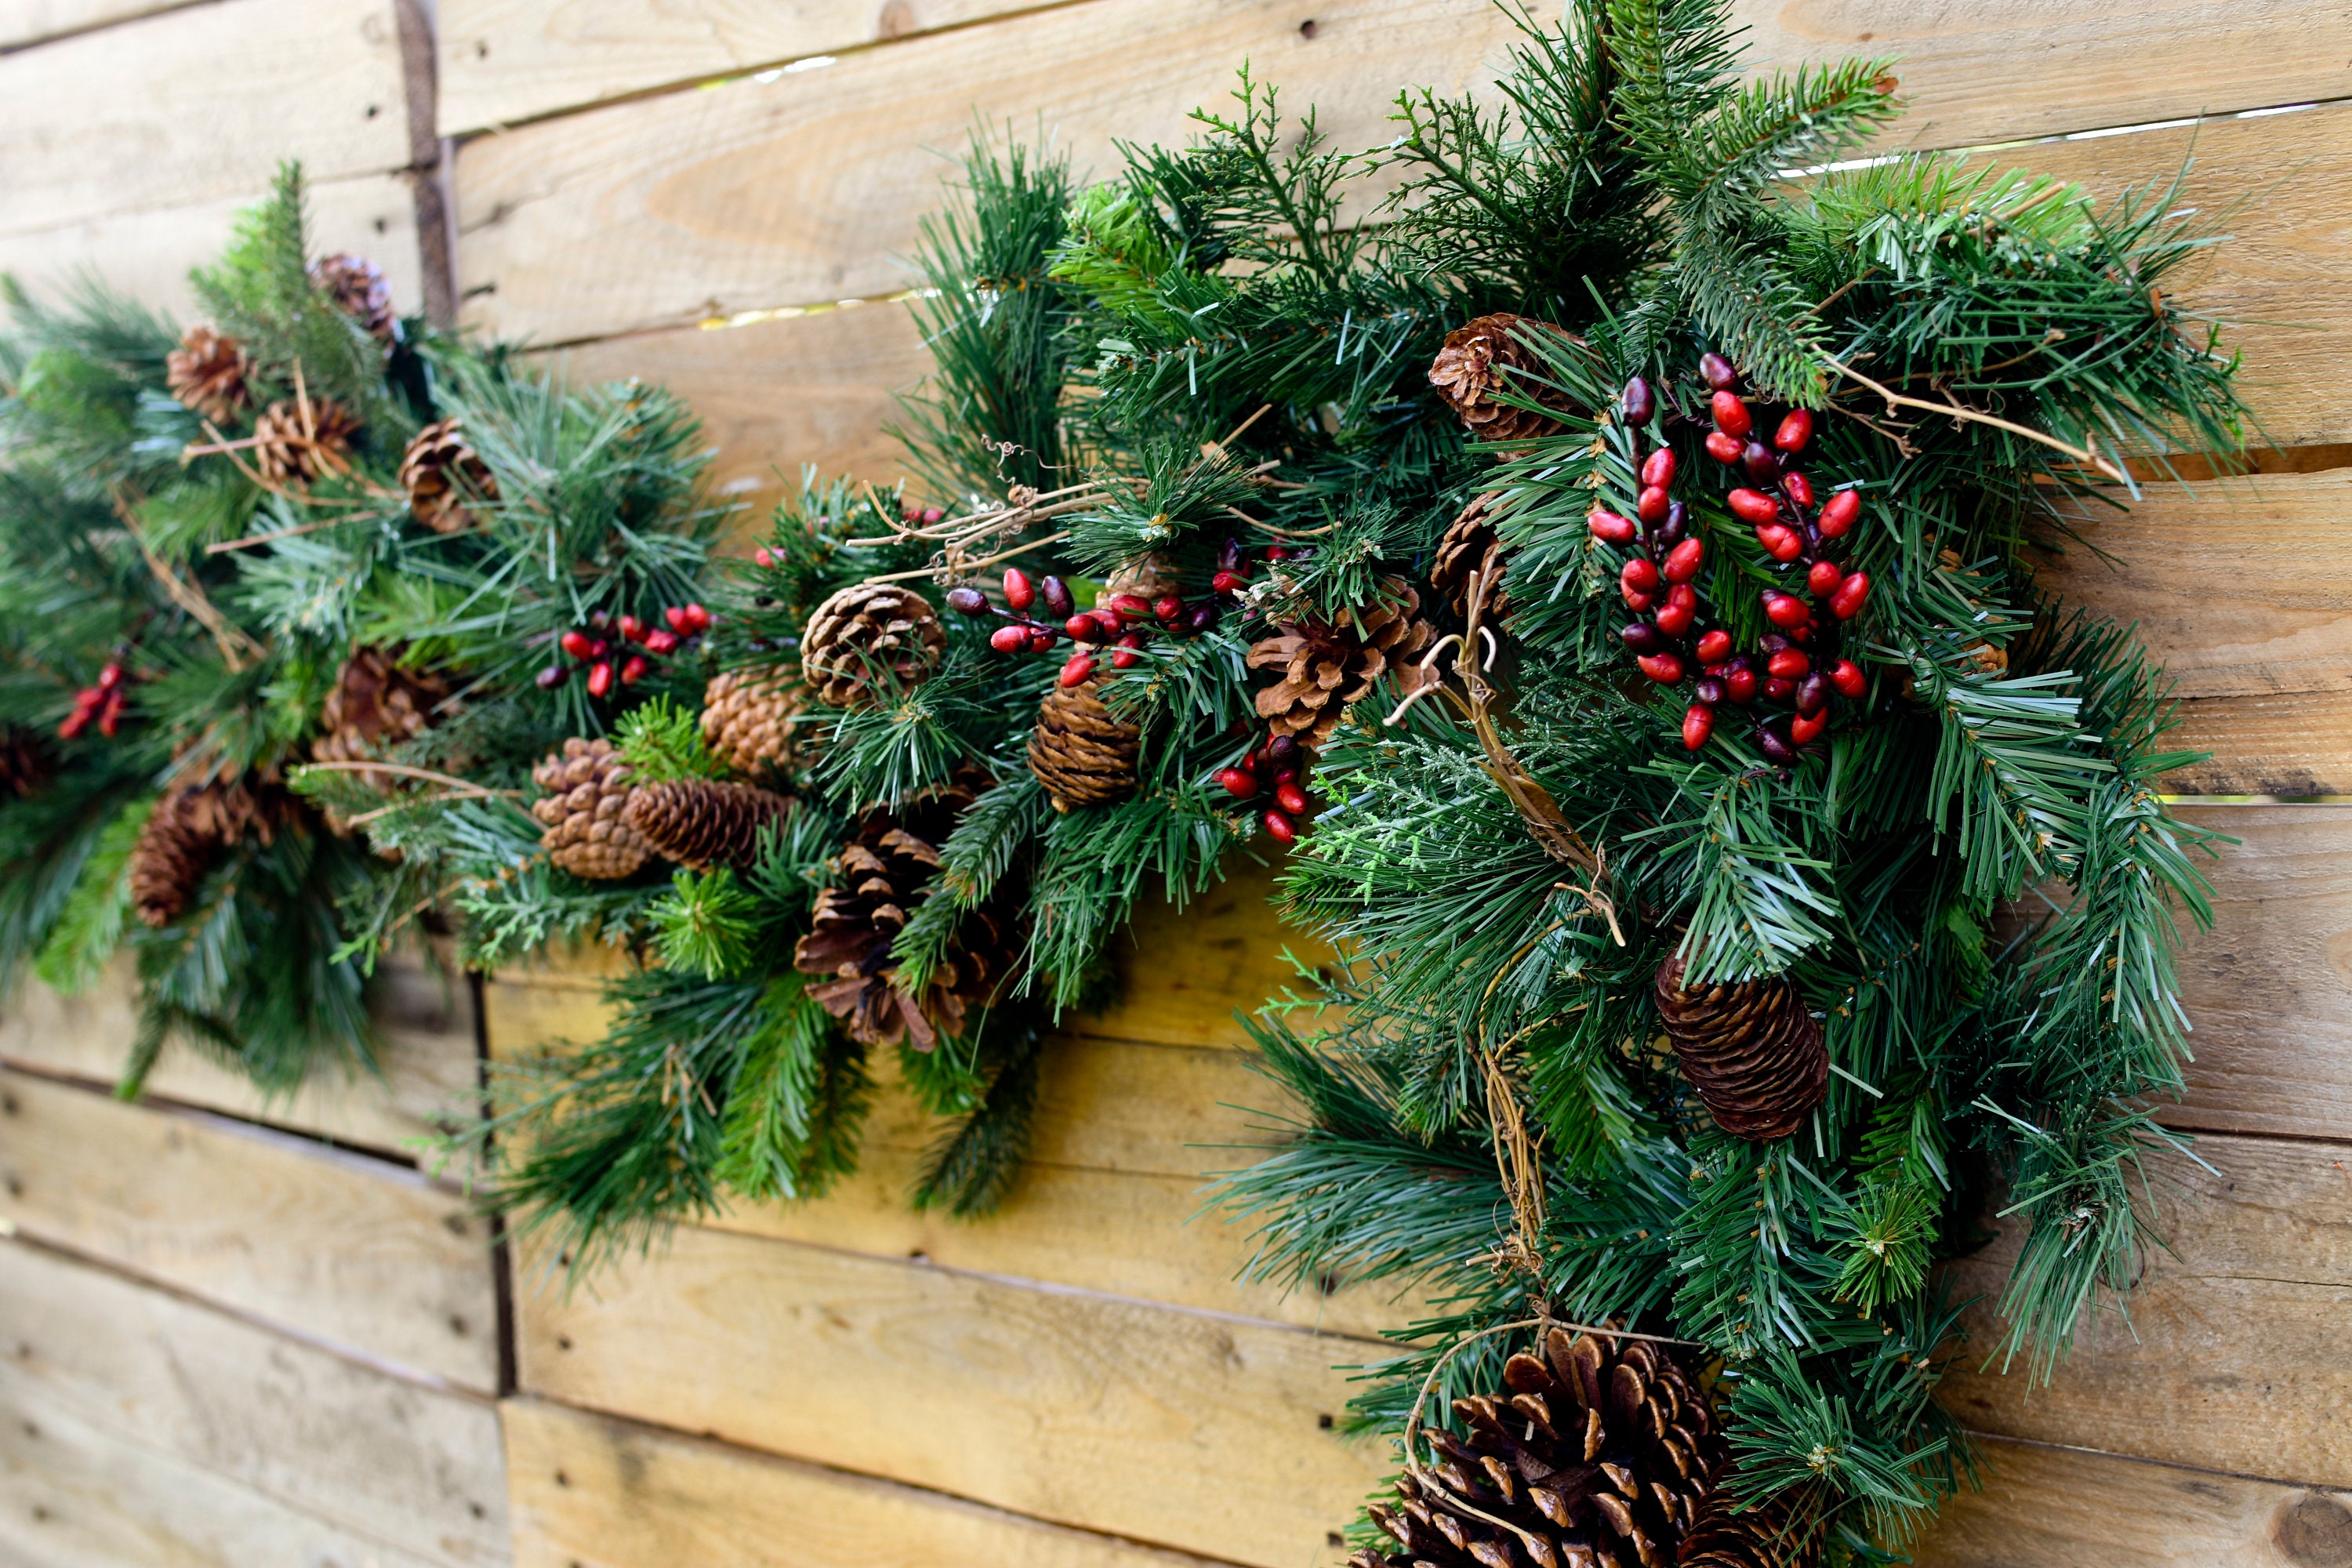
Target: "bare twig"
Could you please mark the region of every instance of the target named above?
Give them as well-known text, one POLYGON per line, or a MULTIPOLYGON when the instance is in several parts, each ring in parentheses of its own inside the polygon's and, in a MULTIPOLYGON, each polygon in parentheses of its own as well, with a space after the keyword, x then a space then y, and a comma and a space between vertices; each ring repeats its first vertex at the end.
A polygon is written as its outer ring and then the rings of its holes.
POLYGON ((1907 407, 1963 421, 1996 427, 2045 446, 2091 466, 2120 483, 2130 482, 2121 468, 2092 449, 2075 447, 2045 433, 1953 402, 1939 403, 1902 395, 1831 356, 1823 355, 1825 361, 1841 373, 1885 400, 1891 412, 1895 407, 1907 407))

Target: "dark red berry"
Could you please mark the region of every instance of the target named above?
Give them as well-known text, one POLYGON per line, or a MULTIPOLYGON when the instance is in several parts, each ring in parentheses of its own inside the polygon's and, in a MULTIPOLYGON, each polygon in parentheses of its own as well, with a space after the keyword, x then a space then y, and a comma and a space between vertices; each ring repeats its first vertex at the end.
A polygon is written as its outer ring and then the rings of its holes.
POLYGON ((1294 817, 1303 816, 1307 814, 1309 807, 1308 798, 1295 781, 1286 781, 1276 785, 1276 797, 1282 809, 1294 817))
POLYGON ((1698 701, 1712 706, 1726 700, 1727 691, 1725 679, 1721 675, 1708 674, 1701 676, 1694 684, 1694 694, 1698 701))
POLYGON ((1214 627, 1220 617, 1220 608, 1213 600, 1202 602, 1192 608, 1186 624, 1191 631, 1195 634, 1204 633, 1214 627))
POLYGON ((1774 678, 1794 679, 1806 674, 1811 666, 1809 656, 1797 648, 1789 648, 1772 654, 1767 661, 1767 674, 1774 678))
POLYGON ((1074 611, 1074 600, 1066 584, 1058 576, 1047 575, 1038 584, 1038 593, 1047 612, 1054 617, 1068 617, 1074 611))
POLYGON ((1269 835, 1279 842, 1288 845, 1296 840, 1297 827, 1292 818, 1281 811, 1270 809, 1265 813, 1262 820, 1269 835))
POLYGON ((1827 561, 1816 561, 1808 571, 1807 586, 1815 596, 1827 597, 1832 595, 1843 585, 1844 575, 1843 568, 1835 563, 1827 561))
POLYGON ((559 639, 560 646, 566 654, 577 660, 586 661, 592 658, 594 640, 584 631, 576 628, 564 632, 559 639))
POLYGON ((1656 610, 1655 620, 1658 629, 1668 637, 1678 638, 1686 634, 1695 621, 1697 605, 1696 590, 1687 583, 1676 583, 1668 592, 1664 602, 1656 610))
POLYGON ((1773 624, 1785 629, 1801 624, 1810 616, 1810 611, 1801 600, 1776 590, 1765 590, 1762 596, 1766 616, 1773 624))
POLYGON ((1800 716, 1810 717, 1820 714, 1829 704, 1832 689, 1829 677, 1820 670, 1814 670, 1800 679, 1795 694, 1795 703, 1800 716))
POLYGON ((1153 617, 1164 624, 1173 623, 1185 614, 1186 606, 1181 597, 1171 595, 1162 596, 1152 602, 1149 607, 1150 613, 1153 617))
POLYGON ((1867 690, 1867 678, 1857 664, 1848 659, 1841 659, 1829 672, 1830 680, 1838 692, 1849 699, 1859 700, 1867 690))
POLYGON ((1755 671, 1744 664, 1738 664, 1729 668, 1723 679, 1727 693, 1734 702, 1746 706, 1753 701, 1757 694, 1759 682, 1755 671))
POLYGON ((986 613, 988 606, 985 595, 977 589, 968 586, 959 586, 949 591, 946 601, 950 608, 966 616, 979 616, 986 613))
POLYGON ((1743 469, 1751 481, 1759 485, 1775 483, 1784 470, 1780 456, 1770 447, 1751 439, 1743 447, 1741 462, 1743 469))
POLYGON ((1695 652, 1702 665, 1717 665, 1728 658, 1732 650, 1733 643, 1729 632, 1717 628, 1707 632, 1699 638, 1695 652))
POLYGON ((1621 410, 1623 417, 1630 426, 1638 426, 1648 424, 1654 415, 1655 403, 1653 390, 1644 377, 1636 376, 1627 381, 1621 395, 1621 410))
POLYGON ((1786 765, 1798 760, 1799 753, 1787 739, 1769 727, 1759 727, 1757 735, 1759 747, 1768 760, 1777 764, 1786 765))
POLYGON ((1259 782, 1254 773, 1241 767, 1228 767, 1218 773, 1217 781, 1227 793, 1236 798, 1245 800, 1253 797, 1258 793, 1259 782))
POLYGON ((1240 572, 1245 562, 1245 549, 1238 538, 1229 536, 1221 544, 1217 560, 1217 569, 1221 572, 1240 572))
POLYGON ((1762 690, 1768 700, 1778 701, 1787 700, 1794 691, 1795 682, 1792 679, 1781 677, 1767 677, 1763 682, 1762 690))
POLYGON ((635 685, 649 672, 651 666, 643 656, 633 655, 622 665, 619 674, 620 682, 625 686, 635 685))
POLYGON ((1238 570, 1223 569, 1215 574, 1212 584, 1213 591, 1221 595, 1232 594, 1245 586, 1247 579, 1238 570))
POLYGON ((1623 626, 1619 635, 1623 647, 1637 656, 1659 651, 1666 646, 1666 637, 1659 628, 1646 622, 1635 622, 1623 626))
POLYGON ((1658 587, 1660 581, 1659 567, 1645 556, 1636 556, 1627 561, 1621 570, 1620 577, 1621 586, 1630 591, 1646 593, 1658 587))
POLYGON ((1687 531, 1689 510, 1685 503, 1678 500, 1670 503, 1664 521, 1654 530, 1654 539, 1656 543, 1670 545, 1685 537, 1687 531))
POLYGON ((1091 643, 1099 640, 1103 635, 1102 628, 1091 614, 1072 615, 1064 624, 1063 630, 1074 642, 1091 643))
POLYGON ((1664 487, 1652 486, 1643 489, 1639 495, 1636 510, 1637 515, 1644 522, 1654 525, 1664 521, 1671 503, 1671 497, 1664 487))
POLYGON ((1294 734, 1280 734, 1273 737, 1265 743, 1265 751, 1267 762, 1279 768, 1297 767, 1302 759, 1304 748, 1294 734))
POLYGON ((1712 390, 1718 392, 1726 391, 1735 386, 1738 379, 1736 368, 1725 358, 1713 351, 1703 354, 1699 363, 1699 372, 1702 378, 1712 390))
POLYGON ((571 667, 558 665, 542 668, 535 677, 535 684, 542 690, 551 689, 567 679, 571 667))

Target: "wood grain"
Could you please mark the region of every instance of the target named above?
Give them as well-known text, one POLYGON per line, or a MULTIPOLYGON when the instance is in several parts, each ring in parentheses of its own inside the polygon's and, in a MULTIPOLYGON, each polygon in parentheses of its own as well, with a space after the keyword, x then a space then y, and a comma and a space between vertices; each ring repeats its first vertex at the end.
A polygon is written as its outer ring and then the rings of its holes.
POLYGON ((0 1070, 0 1212, 27 1234, 331 1343, 474 1390, 495 1391, 498 1379, 497 1312, 487 1226, 461 1196, 399 1166, 200 1113, 125 1105, 89 1089, 0 1070))
POLYGON ((198 0, 0 0, 0 53, 67 34, 88 30, 194 4, 198 0))
POLYGON ((263 190, 281 159, 299 158, 312 179, 322 181, 403 168, 409 161, 404 90, 392 0, 222 0, 59 40, 40 48, 0 57, 0 188, 7 192, 0 233, 34 233, 108 215, 218 201, 263 190))
POLYGON ((2335 1489, 2352 1486, 2352 1426, 2340 1417, 2352 1391, 2352 1362, 2344 1352, 2347 1302, 2352 1304, 2352 1144, 2223 1136, 2199 1139, 2196 1154, 2219 1174, 2170 1153, 2151 1160, 2158 1227, 2174 1251, 2148 1258, 2126 1322, 2111 1312, 2083 1334, 2050 1387, 2028 1391, 2022 1367, 2005 1376, 1979 1367, 2000 1337, 1989 1312, 2016 1254, 2016 1231, 1947 1270, 1954 1298, 1983 1297, 1969 1312, 1971 1349, 1944 1383, 1944 1402, 1967 1426, 2000 1434, 2335 1489))
POLYGON ((1023 1568, 1205 1568, 1206 1560, 1055 1526, 922 1490, 780 1458, 525 1397, 500 1405, 509 1460, 518 1568, 563 1568, 590 1562, 601 1568, 656 1568, 773 1561, 778 1542, 790 1542, 792 1568, 931 1568, 947 1563, 1021 1564, 1023 1568))
POLYGON ((2337 1568, 2352 1561, 2352 1497, 2239 1477, 2124 1459, 2112 1456, 1990 1438, 1979 1447, 1990 1474, 1987 1489, 1954 1498, 1913 1555, 1919 1568, 2337 1568))
POLYGON ((1339 1441, 1320 1423, 1342 1409, 1349 1384, 1331 1364, 1378 1353, 1376 1346, 1223 1316, 1174 1310, 1070 1290, 1048 1290, 802 1246, 688 1228, 654 1258, 620 1264, 570 1298, 528 1288, 518 1303, 521 1384, 526 1391, 961 1497, 1045 1520, 1269 1568, 1334 1560, 1328 1532, 1343 1529, 1382 1471, 1382 1455, 1339 1441))
POLYGON ((95 1430, 236 1482, 293 1510, 453 1568, 508 1561, 504 1474, 496 1412, 486 1400, 421 1385, 106 1271, 17 1242, 0 1243, 0 1321, 6 1321, 7 1354, 0 1359, 0 1410, 40 1405, 70 1411, 95 1430))

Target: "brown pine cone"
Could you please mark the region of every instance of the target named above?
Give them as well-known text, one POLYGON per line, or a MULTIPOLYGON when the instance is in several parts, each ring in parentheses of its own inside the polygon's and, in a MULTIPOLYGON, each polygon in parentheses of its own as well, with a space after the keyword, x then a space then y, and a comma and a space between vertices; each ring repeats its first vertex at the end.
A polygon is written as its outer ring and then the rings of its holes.
POLYGON ((1427 623, 1417 618, 1419 595, 1394 577, 1381 583, 1387 598, 1343 614, 1338 623, 1301 623, 1282 627, 1279 635, 1254 645, 1246 658, 1252 668, 1280 668, 1283 679, 1256 692, 1255 710, 1275 734, 1292 734, 1319 745, 1337 728, 1348 706, 1367 695, 1383 674, 1395 669, 1410 689, 1418 673, 1407 673, 1432 637, 1427 623))
POLYGON ((637 786, 625 812, 628 825, 658 854, 700 872, 719 865, 746 869, 757 862, 762 828, 784 816, 793 804, 785 797, 750 784, 698 778, 688 778, 637 786))
POLYGON ((799 680, 778 669, 745 669, 723 671, 707 684, 700 723, 702 735, 712 754, 730 772, 752 780, 771 772, 783 777, 802 764, 807 745, 806 721, 807 689, 799 680))
POLYGON ((837 708, 871 707, 889 686, 914 686, 929 677, 943 655, 947 637, 932 606, 919 595, 896 584, 858 583, 843 588, 826 599, 811 616, 803 637, 803 673, 822 703, 837 708))
POLYGON ((1105 602, 1117 594, 1134 594, 1149 601, 1181 594, 1180 576, 1172 563, 1162 553, 1152 552, 1113 572, 1105 582, 1100 601, 1105 602))
POLYGON ((533 769, 533 781, 550 793, 532 804, 530 813, 543 826, 541 842, 556 868, 587 879, 623 879, 637 872, 654 850, 625 818, 633 787, 629 768, 608 739, 590 741, 575 737, 566 741, 560 753, 546 758, 533 769))
POLYGON ((1682 987, 1683 959, 1673 953, 1660 965, 1655 981, 1655 1001, 1679 1064, 1717 1126, 1736 1136, 1760 1142, 1791 1135, 1826 1096, 1828 1058, 1821 1025, 1810 1015, 1794 983, 1784 975, 1732 983, 1712 983, 1688 991, 1682 987))
POLYGON ((1696 1521, 1724 1465, 1725 1446, 1696 1375, 1676 1348, 1553 1329, 1541 1355, 1516 1352, 1504 1367, 1507 1392, 1454 1401, 1454 1414, 1471 1428, 1467 1441, 1438 1430, 1427 1435, 1443 1457, 1437 1466, 1401 1479, 1396 1506, 1371 1505, 1370 1517, 1403 1548, 1397 1555, 1364 1549, 1349 1559, 1355 1568, 1666 1568, 1696 1521), (1507 1521, 1516 1531, 1496 1527, 1477 1514, 1507 1521))
POLYGON ((923 898, 940 862, 939 847, 974 797, 972 790, 957 784, 894 813, 871 813, 832 862, 834 885, 819 895, 810 931, 795 945, 794 965, 804 973, 828 977, 809 986, 808 994, 845 1024, 851 1037, 872 1047, 893 1047, 910 1041, 919 1051, 934 1049, 940 1038, 961 1036, 971 1007, 986 1005, 1015 967, 1023 944, 1017 926, 988 907, 966 916, 948 961, 934 973, 919 998, 901 989, 899 969, 890 962, 892 945, 923 898))
POLYGON ((319 258, 309 270, 312 286, 329 298, 334 305, 378 340, 389 344, 394 336, 395 320, 388 284, 379 267, 365 258, 344 252, 319 258))
POLYGON ((1719 1489, 1709 1496, 1681 1549, 1679 1568, 1793 1568, 1811 1556, 1787 1527, 1785 1510, 1771 1501, 1736 1511, 1728 1495, 1719 1489))
POLYGON ((203 323, 187 329, 180 346, 166 357, 167 388, 177 401, 217 426, 225 426, 246 407, 250 398, 247 382, 251 361, 241 344, 203 323))
POLYGON ((468 528, 478 520, 470 503, 496 501, 499 492, 496 479, 466 438, 457 417, 448 417, 426 426, 406 447, 398 472, 398 480, 409 498, 412 512, 420 523, 438 533, 452 534, 468 528))
POLYGON ((1564 395, 1541 383, 1547 373, 1541 360, 1513 335, 1519 328, 1549 332, 1569 343, 1582 346, 1583 340, 1555 326, 1505 312, 1480 317, 1449 332, 1427 375, 1475 438, 1494 441, 1525 440, 1548 436, 1560 429, 1560 421, 1549 415, 1496 402, 1495 393, 1507 388, 1552 409, 1565 411, 1572 405, 1564 395))
POLYGON ((265 479, 278 486, 307 485, 323 475, 349 473, 351 466, 348 458, 360 426, 357 418, 339 402, 313 398, 309 403, 310 417, 307 427, 299 405, 289 400, 275 401, 260 416, 255 426, 253 453, 257 465, 265 479))
POLYGON ((1140 729, 1116 717, 1101 700, 1096 680, 1071 687, 1055 686, 1045 698, 1027 746, 1028 763, 1057 811, 1112 803, 1126 797, 1136 787, 1140 729))
POLYGON ((402 668, 394 649, 363 646, 347 658, 323 704, 320 722, 322 732, 311 744, 311 755, 319 762, 346 762, 368 760, 420 734, 435 722, 437 708, 450 694, 447 681, 436 674, 402 668))
POLYGON ((1484 571, 1483 586, 1488 597, 1481 620, 1489 625, 1506 621, 1510 603, 1503 586, 1507 574, 1507 552, 1502 548, 1491 511, 1499 496, 1493 491, 1477 496, 1457 515, 1440 540, 1429 574, 1431 586, 1456 616, 1467 618, 1470 574, 1484 571))
POLYGON ((289 804, 270 782, 242 779, 173 789, 156 803, 133 849, 128 867, 132 900, 142 921, 152 928, 163 928, 184 912, 216 857, 252 832, 266 845, 271 842, 276 827, 289 816, 289 804))

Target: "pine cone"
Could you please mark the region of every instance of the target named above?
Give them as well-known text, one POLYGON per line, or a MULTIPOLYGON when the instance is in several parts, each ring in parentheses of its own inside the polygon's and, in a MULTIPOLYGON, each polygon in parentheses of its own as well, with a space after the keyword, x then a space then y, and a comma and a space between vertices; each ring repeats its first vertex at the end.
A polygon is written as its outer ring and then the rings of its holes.
POLYGON ((434 673, 403 668, 391 648, 363 646, 347 658, 323 704, 320 722, 323 733, 311 743, 312 757, 320 762, 366 761, 418 735, 433 724, 436 709, 449 695, 448 682, 434 673))
POLYGON ((1526 440, 1548 436, 1560 429, 1559 420, 1549 415, 1503 404, 1495 399, 1495 393, 1507 388, 1552 409, 1564 411, 1571 406, 1566 396, 1540 382, 1547 373, 1542 362, 1512 334, 1516 329, 1527 328, 1550 332, 1569 343, 1582 346, 1583 340, 1550 324, 1507 313, 1482 316, 1449 332, 1429 372, 1428 380, 1453 408, 1474 437, 1493 441, 1526 440))
POLYGON ((626 822, 656 853, 700 872, 719 865, 747 868, 758 860, 761 828, 783 816, 792 805, 785 797, 752 785, 696 777, 637 786, 625 810, 626 822))
POLYGON ((166 356, 167 389, 180 403, 217 426, 225 426, 245 408, 250 398, 247 381, 251 361, 240 343, 201 323, 187 330, 180 346, 166 356))
POLYGON ((1493 521, 1492 509, 1500 497, 1493 491, 1477 496, 1457 515, 1440 540, 1429 574, 1431 586, 1457 616, 1467 619, 1470 574, 1485 570, 1487 603, 1481 620, 1491 625, 1507 620, 1510 603, 1504 588, 1507 559, 1493 521))
POLYGON ((329 297, 332 303, 380 341, 390 344, 395 334, 395 321, 389 286, 380 268, 374 263, 355 255, 341 253, 319 258, 309 269, 312 286, 329 297))
POLYGON ((877 683, 919 684, 935 668, 945 648, 946 635, 932 606, 919 595, 898 584, 862 583, 842 588, 821 604, 809 618, 803 638, 803 671, 821 701, 835 708, 868 707, 878 700, 877 683))
POLYGON ((1793 1134, 1827 1093, 1828 1058, 1821 1026, 1807 1010, 1795 984, 1784 975, 1735 983, 1713 983, 1691 991, 1682 988, 1683 960, 1677 953, 1662 963, 1655 979, 1656 1003, 1680 1066, 1718 1127, 1737 1136, 1760 1142, 1793 1134))
POLYGON ((803 973, 830 977, 809 987, 809 994, 845 1023, 852 1037, 872 1047, 894 1047, 909 1041, 920 1051, 962 1033, 969 1008, 985 1005, 1012 972, 1023 943, 1017 927, 987 907, 966 916, 948 961, 935 972, 919 999, 900 989, 898 970, 890 961, 892 945, 919 904, 939 864, 939 847, 974 797, 972 790, 955 784, 897 813, 871 813, 833 861, 834 885, 819 895, 810 932, 795 945, 794 964, 803 973))
POLYGON ((1181 593, 1180 574, 1174 565, 1163 553, 1151 552, 1114 571, 1105 582, 1099 602, 1107 602, 1112 595, 1132 593, 1150 602, 1181 593))
POLYGON ((1382 674, 1395 668, 1410 688, 1415 679, 1405 671, 1432 638, 1428 624, 1418 619, 1419 595, 1394 577, 1381 584, 1388 598, 1344 614, 1336 624, 1303 623, 1284 627, 1280 635, 1255 643, 1246 658, 1252 668, 1280 668, 1284 679, 1256 693, 1255 709, 1275 734, 1292 734, 1319 745, 1336 729, 1348 706, 1368 694, 1382 674))
POLYGON ((1399 1480, 1397 1507, 1371 1506, 1371 1520, 1403 1547, 1400 1555, 1363 1549, 1349 1560, 1354 1568, 1659 1568, 1675 1563, 1678 1547, 1698 1519, 1724 1462, 1724 1444, 1695 1376, 1675 1350, 1656 1343, 1552 1330, 1542 1356, 1516 1352, 1505 1366, 1506 1393, 1455 1401, 1453 1411, 1472 1428, 1466 1442, 1441 1431, 1428 1434, 1444 1458, 1438 1467, 1399 1480), (1488 1523, 1470 1509, 1516 1525, 1522 1535, 1488 1523))
POLYGON ((574 876, 591 879, 622 879, 636 873, 654 851, 628 821, 625 815, 634 788, 629 768, 608 739, 590 741, 575 737, 566 741, 560 753, 546 758, 533 769, 533 781, 550 793, 531 805, 531 815, 543 826, 541 842, 554 866, 574 876))
POLYGON ((348 457, 360 426, 357 418, 340 403, 324 399, 310 399, 310 422, 306 428, 299 405, 289 400, 275 401, 260 416, 255 426, 253 453, 258 468, 266 479, 278 486, 306 485, 325 474, 349 472, 348 457))
POLYGON ((398 480, 409 497, 412 512, 419 522, 439 534, 452 534, 467 529, 478 520, 469 503, 496 501, 499 492, 495 478, 464 436, 458 419, 450 416, 427 426, 407 445, 398 472, 398 480))
POLYGON ((781 670, 744 669, 724 671, 709 680, 704 695, 700 731, 710 752, 733 773, 755 779, 769 772, 786 776, 803 763, 808 738, 794 731, 803 727, 808 695, 806 686, 781 670))
POLYGON ((1682 1568, 1791 1568, 1812 1555, 1789 1538, 1784 1510, 1773 1501, 1735 1511, 1728 1495, 1719 1489, 1709 1496, 1685 1541, 1678 1562, 1682 1568))
POLYGON ((132 899, 142 921, 152 928, 165 927, 184 912, 216 856, 253 832, 266 846, 289 812, 288 802, 270 782, 242 779, 173 789, 156 803, 133 849, 128 867, 132 899))
POLYGON ((1116 717, 1100 700, 1097 682, 1090 680, 1073 687, 1055 686, 1045 697, 1027 746, 1028 763, 1057 811, 1112 803, 1126 797, 1136 787, 1140 729, 1116 717))

